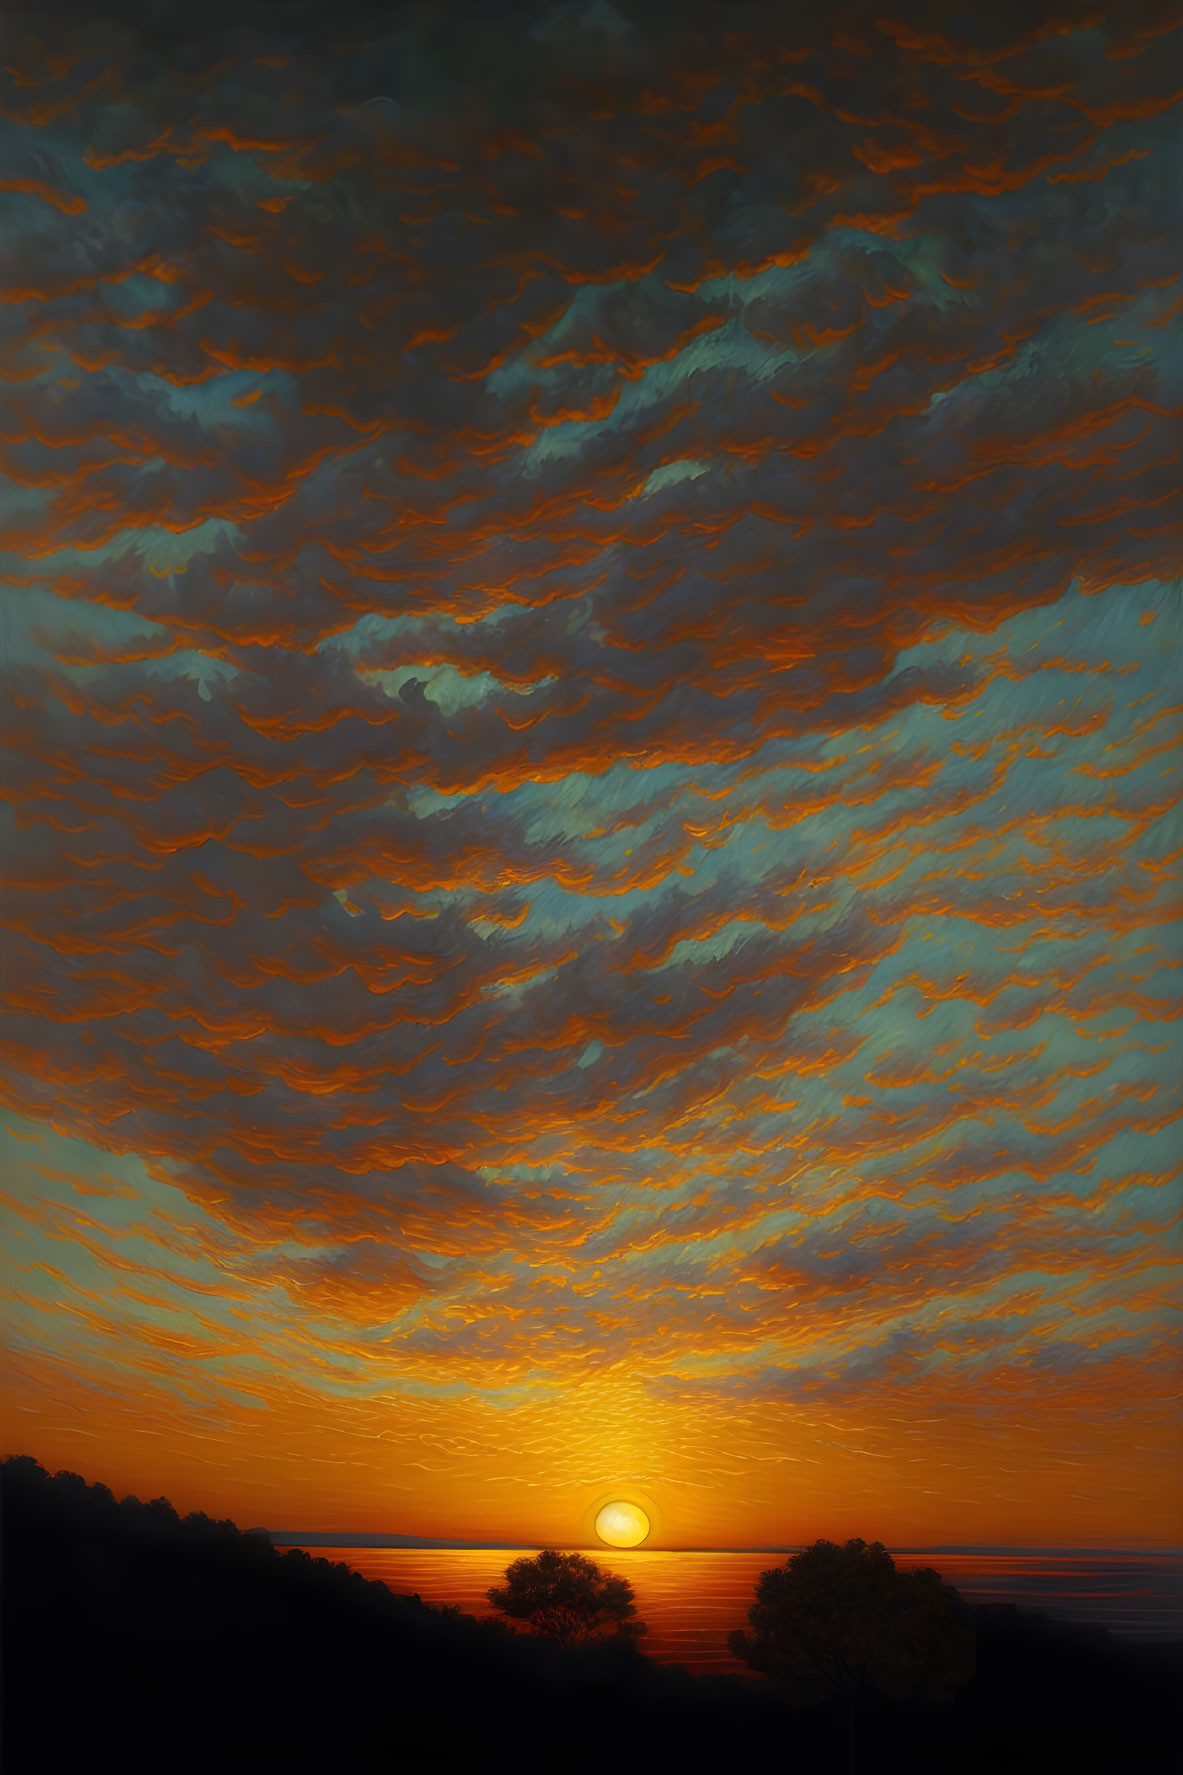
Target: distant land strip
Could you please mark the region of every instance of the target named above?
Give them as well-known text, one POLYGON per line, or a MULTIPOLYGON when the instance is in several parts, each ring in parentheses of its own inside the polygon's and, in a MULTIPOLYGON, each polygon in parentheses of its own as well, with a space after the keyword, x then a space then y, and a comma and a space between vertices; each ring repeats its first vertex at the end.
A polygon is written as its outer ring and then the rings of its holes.
MULTIPOLYGON (((536 1546, 561 1544, 548 1542, 500 1543, 387 1534, 255 1529, 248 1532, 264 1534, 277 1546, 386 1548, 395 1549, 494 1551, 529 1551, 536 1546)), ((1183 1559, 1183 1548, 1085 1548, 964 1545, 943 1544, 926 1547, 894 1547, 887 1549, 894 1554, 909 1554, 1100 1558, 1121 1557, 1183 1559)), ((798 1545, 777 1546, 636 1548, 630 1551, 672 1553, 791 1554, 802 1550, 798 1545)), ((597 1551, 605 1555, 617 1550, 589 1546, 584 1550, 597 1551)), ((575 1543, 562 1542, 564 1548, 575 1547, 575 1543)))

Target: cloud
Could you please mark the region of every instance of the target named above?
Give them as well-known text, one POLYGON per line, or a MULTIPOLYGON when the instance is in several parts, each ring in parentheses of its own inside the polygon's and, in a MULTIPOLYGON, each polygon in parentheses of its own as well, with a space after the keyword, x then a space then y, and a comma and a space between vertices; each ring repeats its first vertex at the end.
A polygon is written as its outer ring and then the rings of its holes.
MULTIPOLYGON (((3 340, 8 597, 5 1104, 105 1165, 135 1154, 166 1209, 259 1304, 232 1346, 259 1386, 320 1398, 442 1386, 543 1402, 614 1375, 625 1347, 653 1397, 871 1400, 879 1384, 936 1399, 995 1369, 1006 1400, 1044 1373, 1104 1391, 1104 1351, 1148 1410, 1158 1368, 1133 1381, 1148 1250, 1163 1233, 1170 1172, 1173 902, 1178 363, 1170 350, 1175 274, 1165 216, 1173 96, 1150 5, 1098 23, 1068 9, 893 20, 714 10, 529 7, 515 33, 476 7, 460 29, 423 13, 271 16, 212 8, 203 38, 132 6, 74 23, 68 58, 29 25, 2 101, 14 168, 3 340), (1108 1315, 1063 1304, 1095 1286, 1108 1315), (291 1331, 293 1304, 316 1320, 316 1340, 291 1331)), ((167 1338, 94 1303, 28 1323, 46 1363, 79 1340, 176 1378, 181 1355, 219 1382, 217 1326, 169 1321, 167 1338)), ((120 1263, 117 1235, 49 1216, 55 1269, 120 1263)))

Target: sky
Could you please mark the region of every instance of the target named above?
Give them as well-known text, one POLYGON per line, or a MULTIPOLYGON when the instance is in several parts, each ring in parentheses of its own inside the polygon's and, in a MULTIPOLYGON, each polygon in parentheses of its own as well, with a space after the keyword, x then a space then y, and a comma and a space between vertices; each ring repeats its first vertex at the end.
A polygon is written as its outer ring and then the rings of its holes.
POLYGON ((1183 309, 1178 213, 1183 58, 1176 7, 627 0, 517 4, 16 3, 3 44, 2 595, 4 1024, 0 1052, 4 1450, 242 1524, 564 1545, 615 1495, 648 1509, 654 1546, 758 1546, 858 1534, 897 1545, 1181 1546, 1178 1332, 1180 431, 1183 309))

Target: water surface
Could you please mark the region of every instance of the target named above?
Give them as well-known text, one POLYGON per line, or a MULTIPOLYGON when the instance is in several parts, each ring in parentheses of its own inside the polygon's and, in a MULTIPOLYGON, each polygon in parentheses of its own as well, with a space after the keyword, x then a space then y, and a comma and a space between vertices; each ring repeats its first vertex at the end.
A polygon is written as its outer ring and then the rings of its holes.
MULTIPOLYGON (((1016 1603, 1071 1620, 1100 1622, 1120 1634, 1148 1638, 1183 1636, 1183 1561, 1173 1555, 1097 1554, 928 1553, 892 1550, 898 1566, 931 1565, 971 1601, 1016 1603)), ((630 1578, 641 1617, 649 1626, 643 1649, 659 1661, 680 1663, 697 1672, 742 1670, 727 1650, 727 1632, 743 1625, 759 1574, 788 1556, 769 1552, 673 1552, 639 1550, 622 1553, 596 1552, 597 1563, 630 1578)), ((492 1614, 485 1595, 517 1555, 513 1550, 395 1549, 356 1547, 307 1547, 310 1555, 344 1562, 402 1594, 418 1593, 428 1604, 454 1603, 474 1615, 492 1614)))

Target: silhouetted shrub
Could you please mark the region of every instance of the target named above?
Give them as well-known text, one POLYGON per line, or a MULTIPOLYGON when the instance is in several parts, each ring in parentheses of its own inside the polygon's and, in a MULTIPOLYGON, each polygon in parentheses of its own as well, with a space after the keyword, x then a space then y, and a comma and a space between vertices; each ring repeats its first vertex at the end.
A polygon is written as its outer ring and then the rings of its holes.
POLYGON ((532 1557, 524 1556, 511 1563, 505 1574, 505 1584, 488 1589, 488 1601, 505 1616, 526 1623, 536 1633, 565 1647, 599 1638, 633 1643, 649 1629, 637 1619, 632 1586, 624 1576, 607 1572, 584 1554, 547 1549, 532 1557))
POLYGON ((822 1539, 759 1576, 756 1600, 749 1611, 750 1633, 739 1629, 729 1636, 730 1649, 749 1666, 782 1682, 801 1700, 830 1699, 847 1704, 863 1700, 873 1691, 901 1697, 912 1695, 937 1696, 968 1681, 974 1669, 974 1638, 968 1627, 968 1612, 957 1593, 930 1568, 899 1570, 882 1544, 853 1539, 841 1546, 822 1539))

